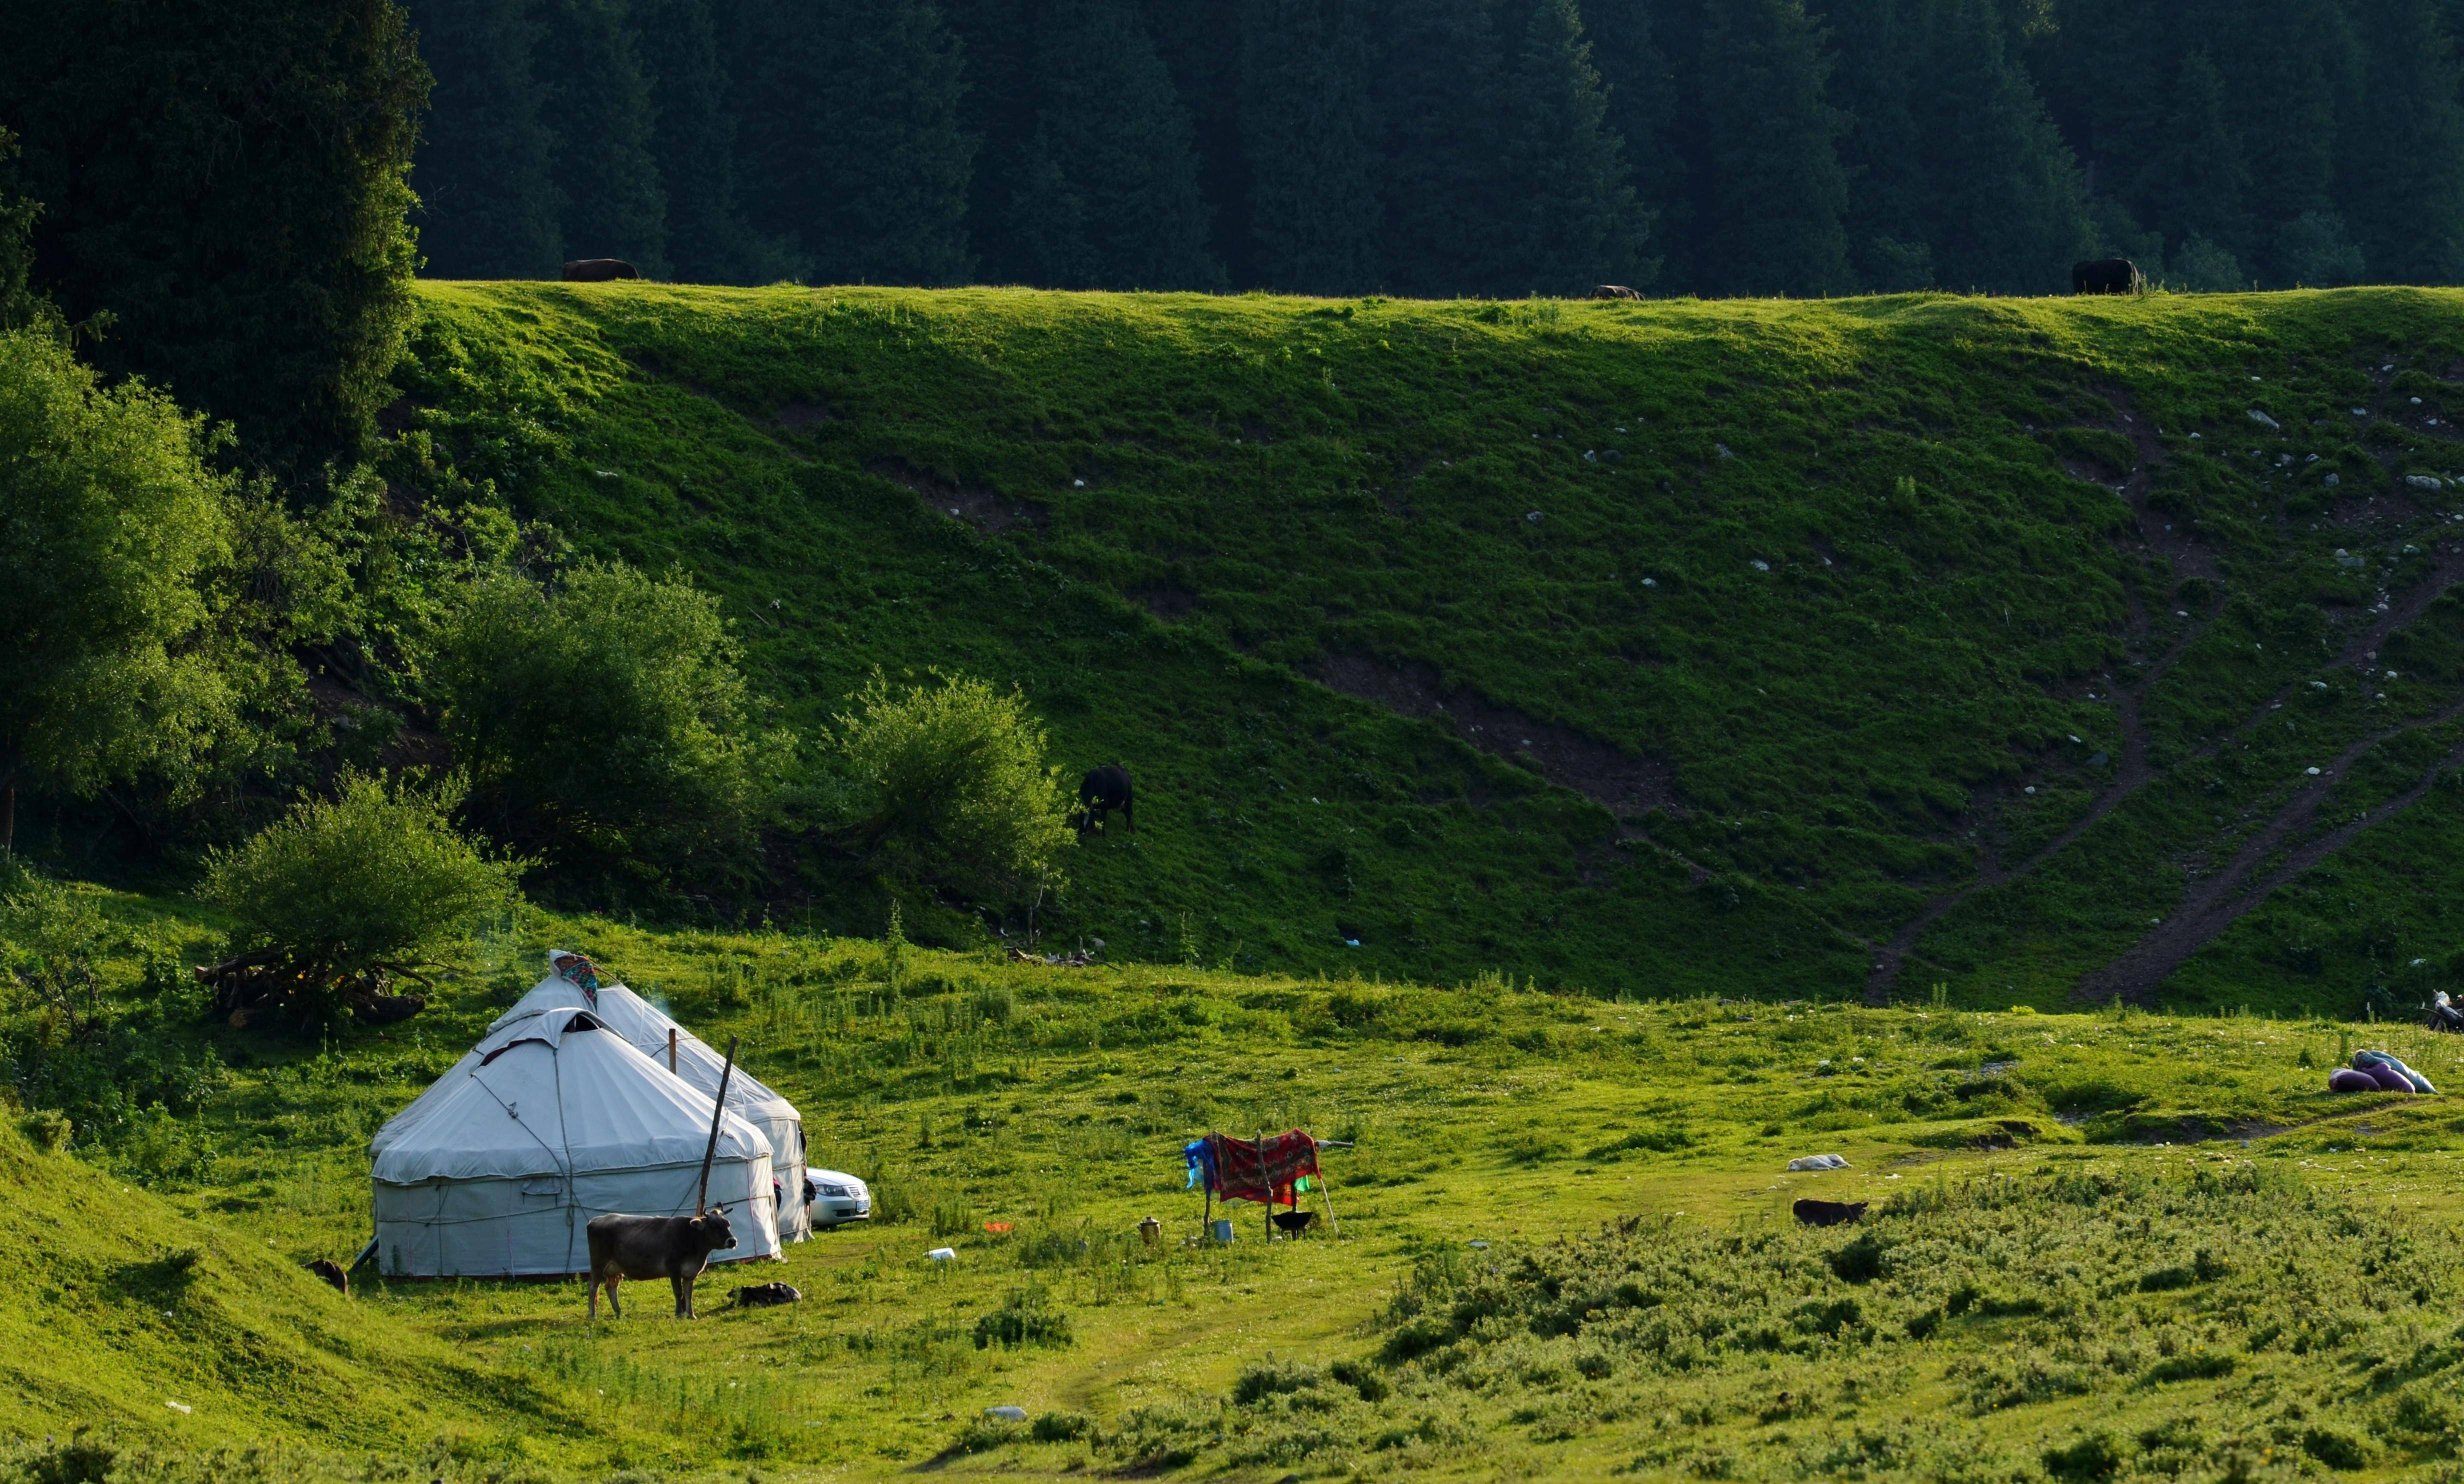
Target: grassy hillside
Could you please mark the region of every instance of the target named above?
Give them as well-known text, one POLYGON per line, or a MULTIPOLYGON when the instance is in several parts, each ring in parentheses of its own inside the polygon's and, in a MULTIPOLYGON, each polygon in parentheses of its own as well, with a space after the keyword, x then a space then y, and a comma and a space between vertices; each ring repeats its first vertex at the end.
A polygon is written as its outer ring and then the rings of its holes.
MULTIPOLYGON (((427 285, 400 420, 426 466, 397 470, 397 498, 506 502, 583 548, 687 569, 730 601, 762 680, 800 721, 818 722, 869 672, 961 668, 1024 688, 1073 767, 1120 760, 1139 777, 1143 831, 1090 840, 1056 923, 1129 958, 1449 979, 1483 964, 1550 986, 2042 1005, 2111 999, 2322 1009, 2413 1002, 2464 970, 2454 764, 2464 742, 2464 602, 2444 595, 2463 565, 2452 406, 2464 407, 2464 296, 2406 290, 2068 302, 1914 297, 1825 303, 1512 304, 536 285, 427 285)), ((820 880, 817 925, 870 930, 882 904, 820 880)))
MULTIPOLYGON (((526 919, 473 945, 420 1021, 332 1047, 215 1025, 180 1033, 231 1071, 198 1110, 95 1157, 117 1178, 104 1192, 76 1160, 3 1149, 22 1248, 52 1252, 45 1215, 102 1227, 92 1282, 76 1250, 11 1282, 12 1430, 101 1421, 164 1450, 253 1437, 347 1478, 424 1451, 426 1477, 871 1477, 915 1470, 1041 1477, 1185 1466, 1201 1478, 1355 1472, 1453 1477, 2038 1476, 2441 1467, 2464 1443, 2453 1406, 2458 1135, 2444 1099, 2327 1096, 2323 1070, 2362 1044, 2391 1045, 2446 1087, 2464 1079, 2464 1042, 2407 1030, 2274 1020, 1605 1001, 1477 982, 1456 989, 1147 967, 1067 969, 791 935, 659 934, 606 921, 526 919), (291 1265, 354 1250, 367 1229, 364 1140, 529 984, 547 943, 580 943, 708 1037, 741 1036, 746 1065, 803 1109, 816 1160, 872 1179, 882 1221, 795 1247, 786 1262, 706 1277, 700 1324, 665 1319, 653 1298, 592 1332, 572 1284, 360 1282, 346 1306, 291 1265), (1357 1145, 1326 1155, 1341 1233, 1268 1245, 1245 1207, 1231 1249, 1188 1246, 1200 1203, 1182 1187, 1179 1144, 1199 1133, 1299 1126, 1357 1145), (1863 1229, 1798 1232, 1786 1212, 1797 1196, 1878 1203, 1863 1229), (730 1287, 777 1277, 805 1293, 791 1309, 727 1312, 730 1287), (169 1296, 165 1249, 196 1248, 194 1289, 169 1296), (1791 1156, 1842 1153, 1847 1171, 1788 1174, 1791 1156), (997 1405, 1023 1406, 1043 1430, 979 1424, 997 1405), (1157 1249, 1133 1234, 1146 1214, 1166 1223, 1157 1249)), ((117 900, 159 942, 199 937, 176 904, 117 900)))

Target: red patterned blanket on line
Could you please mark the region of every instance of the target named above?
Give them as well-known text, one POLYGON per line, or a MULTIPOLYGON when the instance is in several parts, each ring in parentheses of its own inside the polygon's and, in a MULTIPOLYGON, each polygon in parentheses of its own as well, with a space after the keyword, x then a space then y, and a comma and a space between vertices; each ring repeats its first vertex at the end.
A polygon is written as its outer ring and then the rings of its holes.
POLYGON ((1297 1130, 1258 1140, 1239 1140, 1216 1133, 1206 1136, 1212 1160, 1211 1182, 1218 1199, 1290 1203, 1292 1183, 1300 1176, 1320 1177, 1315 1140, 1305 1131, 1297 1130))

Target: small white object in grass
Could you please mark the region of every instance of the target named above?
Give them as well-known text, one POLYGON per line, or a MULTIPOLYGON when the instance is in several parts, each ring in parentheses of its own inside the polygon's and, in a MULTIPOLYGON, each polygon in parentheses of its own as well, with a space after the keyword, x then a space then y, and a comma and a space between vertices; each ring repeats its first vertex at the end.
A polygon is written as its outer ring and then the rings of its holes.
POLYGON ((928 1260, 935 1262, 946 1262, 954 1260, 957 1254, 953 1248, 944 1247, 931 1250, 925 1254, 928 1260))
POLYGON ((2187 610, 2181 610, 2177 609, 2176 617, 2186 619, 2190 616, 2187 610))
POLYGON ((1535 510, 1528 513, 1526 518, 1528 521, 1534 523, 1541 522, 1545 518, 1542 512, 1535 510))
POLYGON ((2305 770, 2307 776, 2321 776, 2321 768, 2312 765, 2305 770))
POLYGON ((1466 1243, 1469 1248, 1477 1250, 1485 1250, 1490 1247, 1490 1243, 1484 1239, 1473 1239, 1466 1243))
POLYGON ((1750 565, 1755 570, 1766 572, 1770 570, 1769 563, 1761 559, 1752 559, 1750 565))
POLYGON ((1657 584, 1656 579, 1645 577, 1642 581, 1642 586, 1649 587, 1656 587, 1657 584))
POLYGON ((986 1408, 984 1414, 987 1418, 1014 1422, 1024 1422, 1027 1418, 1027 1414, 1022 1406, 1004 1405, 986 1408))
POLYGON ((175 1401, 166 1400, 165 1404, 166 1407, 185 1415, 192 1414, 193 1409, 189 1405, 175 1401))
POLYGON ((1816 1171, 1843 1169, 1849 1167, 1849 1163, 1842 1155, 1832 1154, 1798 1157, 1790 1161, 1787 1167, 1792 1171, 1816 1171))
POLYGON ((1346 938, 1344 941, 1347 947, 1357 948, 1360 946, 1360 941, 1353 938, 1346 938))
POLYGON ((2036 791, 2035 786, 2027 786, 2024 790, 2025 794, 2034 795, 2036 791))
POLYGON ((1083 478, 1073 479, 1073 487, 1082 489, 1086 487, 1086 483, 1083 478))

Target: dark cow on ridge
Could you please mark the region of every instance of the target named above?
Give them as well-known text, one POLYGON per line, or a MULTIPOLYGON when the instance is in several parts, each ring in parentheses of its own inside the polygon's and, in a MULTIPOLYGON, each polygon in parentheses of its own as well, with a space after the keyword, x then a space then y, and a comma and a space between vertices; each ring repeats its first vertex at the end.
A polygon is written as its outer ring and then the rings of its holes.
POLYGON ((347 1274, 340 1265, 328 1258, 318 1258, 306 1264, 308 1271, 333 1287, 347 1297, 349 1290, 347 1274))
POLYGON ((2072 270, 2073 293, 2079 295, 2128 295, 2143 292, 2146 281, 2132 260, 2117 258, 2078 262, 2072 270))
POLYGON ((1826 1227, 1859 1222, 1867 1209, 1869 1203, 1842 1203, 1814 1199, 1800 1199, 1793 1203, 1793 1210, 1797 1222, 1802 1225, 1826 1227))
POLYGON ((1083 778, 1078 796, 1082 808, 1078 831, 1083 834, 1100 823, 1109 811, 1117 809, 1123 813, 1132 833, 1135 832, 1133 786, 1130 774, 1123 766, 1107 764, 1089 771, 1083 778))
POLYGON ((1642 296, 1631 287, 1612 284, 1603 284, 1595 287, 1590 297, 1596 300, 1639 300, 1642 296))
POLYGON ((573 282, 603 282, 621 279, 638 279, 641 276, 636 267, 627 261, 611 258, 598 258, 564 262, 562 270, 562 280, 573 282))
POLYGON ((723 1210, 695 1217, 661 1217, 611 1214, 595 1217, 586 1226, 590 1263, 589 1313, 595 1321, 600 1288, 604 1283, 612 1314, 621 1319, 618 1288, 622 1279, 668 1277, 673 1290, 678 1318, 697 1318, 693 1303, 693 1284, 708 1264, 712 1251, 733 1250, 738 1245, 723 1210))

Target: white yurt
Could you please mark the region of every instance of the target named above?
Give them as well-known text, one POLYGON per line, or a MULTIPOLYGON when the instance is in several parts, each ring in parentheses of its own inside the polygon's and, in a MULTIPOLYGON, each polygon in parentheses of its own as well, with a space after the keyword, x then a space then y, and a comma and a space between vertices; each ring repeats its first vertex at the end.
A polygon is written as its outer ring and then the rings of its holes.
MULTIPOLYGON (((725 1057, 678 1024, 675 1020, 622 984, 600 984, 589 961, 562 949, 548 954, 549 974, 492 1025, 491 1034, 523 1017, 565 1004, 579 1005, 663 1069, 670 1068, 670 1033, 673 1033, 674 1074, 707 1097, 717 1092, 725 1057)), ((802 1241, 809 1234, 810 1217, 803 1196, 807 1174, 803 1130, 800 1113, 787 1099, 751 1076, 739 1063, 728 1079, 728 1111, 761 1129, 770 1141, 780 1197, 777 1226, 782 1240, 802 1241)), ((388 1134, 412 1128, 425 1115, 423 1105, 451 1080, 450 1076, 407 1107, 379 1134, 371 1151, 381 1154, 388 1134)))
MULTIPOLYGON (((566 1004, 502 1020, 461 1062, 380 1131, 372 1142, 376 1263, 383 1274, 407 1276, 505 1276, 576 1274, 588 1268, 585 1224, 599 1214, 693 1215, 714 1115, 713 1100, 653 1062, 584 1007, 566 1004)), ((738 1246, 716 1259, 734 1261, 774 1256, 781 1251, 772 1200, 772 1148, 761 1129, 732 1114, 721 1119, 707 1189, 711 1206, 727 1210, 738 1246)))
MULTIPOLYGON (((687 1030, 670 1015, 621 983, 600 984, 588 961, 560 950, 549 954, 550 975, 501 1017, 497 1024, 582 990, 584 1002, 606 1026, 663 1067, 669 1067, 671 1033, 675 1074, 706 1096, 716 1093, 725 1065, 724 1055, 687 1030)), ((728 1110, 763 1130, 772 1143, 774 1170, 781 1193, 780 1233, 783 1240, 802 1241, 809 1232, 803 1192, 807 1174, 802 1115, 786 1098, 750 1075, 739 1060, 728 1080, 728 1110)))

